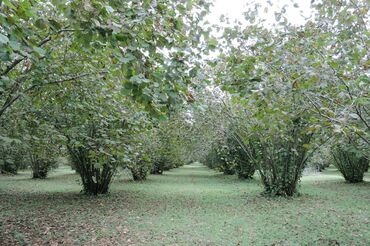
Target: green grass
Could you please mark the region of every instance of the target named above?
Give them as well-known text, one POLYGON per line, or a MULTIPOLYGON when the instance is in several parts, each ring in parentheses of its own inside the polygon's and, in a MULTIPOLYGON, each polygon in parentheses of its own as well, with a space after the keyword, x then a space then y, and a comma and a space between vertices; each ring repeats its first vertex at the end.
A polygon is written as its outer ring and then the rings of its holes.
POLYGON ((108 196, 90 197, 81 195, 77 176, 67 166, 52 172, 47 180, 31 180, 28 171, 14 177, 0 175, 0 245, 40 245, 44 244, 87 245, 334 245, 338 242, 342 245, 370 245, 370 174, 366 175, 367 182, 355 185, 346 183, 336 170, 330 169, 321 174, 305 176, 300 185, 301 196, 290 199, 282 198, 266 198, 261 196, 262 187, 257 179, 250 181, 240 181, 234 176, 225 176, 196 164, 168 171, 162 176, 150 176, 147 181, 140 183, 132 182, 125 173, 117 176, 111 188, 111 192, 108 196))

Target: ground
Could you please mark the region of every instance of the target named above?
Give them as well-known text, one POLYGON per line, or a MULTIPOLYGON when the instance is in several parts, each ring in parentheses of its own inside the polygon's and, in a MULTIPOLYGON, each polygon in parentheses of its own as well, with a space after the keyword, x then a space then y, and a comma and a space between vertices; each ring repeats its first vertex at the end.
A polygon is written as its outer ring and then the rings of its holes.
POLYGON ((66 166, 54 171, 47 180, 31 180, 29 172, 23 172, 16 176, 0 176, 0 245, 193 245, 370 245, 370 173, 366 178, 367 182, 360 184, 347 184, 335 169, 330 169, 321 174, 312 174, 304 177, 300 186, 301 196, 289 199, 283 198, 272 199, 261 196, 262 187, 257 178, 251 181, 242 181, 233 176, 224 176, 199 164, 193 164, 169 171, 162 175, 151 175, 147 181, 136 183, 129 180, 127 174, 123 173, 116 177, 108 196, 90 197, 79 194, 80 188, 78 176, 66 166))

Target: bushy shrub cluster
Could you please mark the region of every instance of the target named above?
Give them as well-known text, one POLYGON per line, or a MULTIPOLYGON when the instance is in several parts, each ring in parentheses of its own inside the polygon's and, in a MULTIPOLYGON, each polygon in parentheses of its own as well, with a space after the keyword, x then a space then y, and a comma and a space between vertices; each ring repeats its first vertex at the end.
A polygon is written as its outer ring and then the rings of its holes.
POLYGON ((122 133, 114 120, 111 122, 99 122, 91 119, 90 121, 75 128, 71 128, 64 134, 68 140, 66 145, 67 149, 76 171, 80 175, 84 193, 86 194, 93 195, 104 194, 108 192, 109 186, 116 172, 117 168, 122 162, 122 153, 123 145, 119 140, 122 135, 122 133))
POLYGON ((311 170, 315 170, 319 172, 321 172, 323 171, 330 166, 332 157, 331 159, 330 149, 324 146, 321 146, 320 148, 313 152, 312 156, 308 159, 307 163, 307 167, 311 169, 311 170))
POLYGON ((50 169, 55 168, 57 167, 57 163, 56 159, 52 156, 41 156, 31 155, 30 160, 31 167, 32 171, 32 178, 37 178, 42 179, 46 178, 48 173, 50 169))
POLYGON ((253 163, 248 155, 246 148, 247 146, 244 145, 242 141, 238 141, 236 140, 236 136, 232 137, 228 137, 227 141, 229 147, 229 151, 228 154, 233 157, 233 161, 235 162, 235 166, 234 168, 237 174, 240 179, 247 179, 252 178, 255 172, 256 168, 255 164, 253 163))
POLYGON ((149 156, 143 153, 137 153, 137 155, 134 159, 134 163, 128 167, 130 170, 135 181, 141 181, 146 179, 148 175, 152 168, 152 162, 149 156))
POLYGON ((153 174, 163 174, 164 171, 170 170, 173 166, 170 161, 166 156, 160 155, 158 156, 154 156, 152 159, 152 167, 150 173, 153 174))
POLYGON ((363 182, 364 173, 368 170, 369 166, 369 160, 364 155, 362 151, 357 148, 352 142, 347 144, 338 144, 332 147, 332 153, 334 164, 342 174, 346 181, 353 183, 363 182))
POLYGON ((245 179, 252 178, 255 171, 255 164, 251 162, 246 151, 242 145, 241 146, 242 142, 238 142, 235 138, 236 137, 231 135, 227 137, 226 141, 220 141, 216 143, 209 153, 205 156, 204 163, 210 168, 215 169, 222 172, 226 175, 230 175, 237 174, 240 179, 245 179))
POLYGON ((26 157, 27 150, 27 146, 19 140, 6 137, 0 137, 0 170, 2 174, 17 174, 18 170, 27 168, 27 163, 30 161, 26 157))
POLYGON ((291 196, 295 194, 298 183, 302 175, 307 159, 307 147, 310 142, 312 137, 312 133, 307 133, 306 131, 304 122, 297 121, 293 121, 293 124, 288 128, 283 131, 281 136, 277 135, 273 137, 273 141, 266 139, 254 139, 249 141, 250 151, 251 155, 258 168, 261 179, 265 189, 264 193, 267 195, 278 196, 291 196))

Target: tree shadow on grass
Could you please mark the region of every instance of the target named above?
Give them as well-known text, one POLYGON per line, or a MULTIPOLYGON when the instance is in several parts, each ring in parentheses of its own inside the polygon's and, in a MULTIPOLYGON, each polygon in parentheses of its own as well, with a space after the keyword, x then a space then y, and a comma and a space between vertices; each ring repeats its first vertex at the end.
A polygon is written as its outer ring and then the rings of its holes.
POLYGON ((22 174, 22 176, 12 175, 14 176, 5 176, 0 180, 6 181, 10 181, 14 182, 21 181, 44 181, 59 180, 63 179, 64 180, 67 178, 77 177, 79 178, 78 174, 72 173, 66 173, 64 174, 60 174, 47 176, 45 179, 33 179, 31 174, 22 174))
POLYGON ((113 204, 121 206, 130 204, 136 199, 146 195, 136 191, 119 190, 103 195, 93 196, 74 191, 54 192, 28 192, 0 191, 1 200, 0 203, 1 207, 6 210, 24 210, 33 207, 46 207, 47 209, 68 208, 80 208, 83 210, 89 207, 97 209, 106 205, 111 205, 113 204))
MULTIPOLYGON (((0 233, 0 242, 7 242, 2 245, 51 245, 50 240, 60 242, 56 244, 71 245, 88 245, 92 238, 100 235, 111 240, 120 240, 122 230, 120 224, 124 221, 128 211, 137 209, 135 194, 125 192, 125 194, 119 193, 112 195, 96 196, 98 197, 83 195, 77 192, 57 192, 53 193, 49 192, 42 193, 24 192, 0 193, 0 208, 0 226, 3 230, 0 233), (116 230, 116 225, 120 227, 116 230), (87 239, 86 243, 81 243, 87 239), (115 238, 117 234, 119 238, 115 238)), ((108 245, 120 245, 116 242, 108 245)), ((98 243, 94 245, 105 245, 98 243)))

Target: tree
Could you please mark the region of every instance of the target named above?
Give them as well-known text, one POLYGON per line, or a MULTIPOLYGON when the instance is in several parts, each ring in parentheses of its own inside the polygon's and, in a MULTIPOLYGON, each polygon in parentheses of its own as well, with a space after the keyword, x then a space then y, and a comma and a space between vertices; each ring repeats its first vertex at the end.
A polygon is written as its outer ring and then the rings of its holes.
POLYGON ((197 66, 195 62, 187 63, 188 60, 200 55, 197 51, 203 31, 199 25, 209 6, 206 2, 189 1, 174 4, 170 1, 153 2, 132 0, 128 1, 117 0, 111 1, 79 1, 20 1, 16 2, 2 1, 0 5, 2 15, 0 21, 1 26, 0 33, 1 61, 1 99, 0 117, 20 98, 41 87, 75 81, 82 78, 94 79, 100 75, 108 73, 107 64, 109 62, 109 72, 125 84, 124 93, 147 105, 149 109, 155 110, 157 101, 165 103, 177 100, 179 93, 187 90, 186 83, 194 74, 197 66), (193 50, 187 49, 192 44, 193 50), (165 81, 160 83, 155 81, 165 81))
POLYGON ((18 170, 27 168, 29 164, 29 160, 28 155, 29 146, 27 143, 20 140, 24 134, 24 127, 23 113, 21 110, 17 110, 14 114, 10 115, 6 118, 0 119, 0 169, 1 173, 6 174, 17 174, 18 170))
POLYGON ((358 145, 355 138, 351 138, 347 143, 345 142, 341 144, 337 144, 332 147, 332 153, 334 164, 342 174, 346 181, 353 183, 363 182, 364 173, 368 170, 369 166, 369 160, 364 156, 362 151, 358 149, 356 145, 358 145))
POLYGON ((0 137, 0 170, 2 174, 17 174, 19 169, 23 169, 27 167, 27 160, 24 156, 26 156, 27 146, 18 139, 16 138, 0 137))
POLYGON ((141 181, 146 179, 148 175, 152 168, 152 162, 150 158, 147 154, 143 153, 136 153, 136 156, 134 157, 132 165, 127 166, 130 170, 135 181, 141 181))
POLYGON ((243 141, 249 156, 256 164, 265 187, 265 192, 272 195, 283 195, 290 196, 296 193, 296 187, 311 152, 315 150, 311 142, 315 136, 312 134, 330 130, 328 138, 340 138, 355 134, 363 141, 358 148, 366 153, 369 129, 367 125, 369 118, 367 106, 369 99, 368 91, 367 56, 369 34, 366 19, 370 5, 365 1, 325 1, 312 5, 318 11, 314 19, 301 26, 294 26, 288 23, 284 15, 285 9, 275 13, 277 24, 272 28, 267 28, 264 22, 258 18, 259 11, 263 11, 260 6, 252 6, 245 16, 250 25, 245 28, 238 26, 225 28, 223 36, 219 46, 223 51, 217 61, 209 63, 214 69, 214 78, 224 91, 229 92, 236 109, 230 114, 233 118, 246 120, 236 132, 243 141))
POLYGON ((226 29, 224 36, 227 42, 227 53, 218 58, 223 62, 214 69, 216 82, 220 85, 222 89, 230 93, 232 103, 228 113, 232 121, 237 122, 235 132, 250 160, 257 168, 267 195, 293 196, 297 190, 297 186, 308 158, 308 152, 317 120, 313 116, 304 96, 305 88, 296 86, 297 73, 296 68, 296 59, 300 59, 295 54, 295 50, 300 44, 298 39, 285 30, 271 30, 255 25, 251 25, 244 30, 236 29, 226 29))
POLYGON ((58 145, 59 145, 56 139, 57 133, 52 125, 42 123, 36 118, 31 115, 28 115, 27 123, 26 127, 27 135, 24 136, 22 140, 28 145, 27 153, 29 157, 29 161, 32 172, 32 177, 42 179, 46 178, 49 170, 53 168, 57 167, 58 145))
POLYGON ((49 124, 54 126, 65 139, 65 143, 77 170, 81 177, 85 193, 94 194, 106 193, 115 171, 125 154, 125 134, 132 130, 125 122, 125 109, 122 104, 132 105, 136 101, 137 110, 145 110, 155 117, 164 117, 171 105, 184 101, 189 82, 195 76, 199 62, 195 62, 199 56, 204 32, 199 24, 207 11, 209 4, 204 1, 191 1, 175 3, 171 1, 125 1, 119 0, 107 1, 103 0, 95 1, 84 0, 72 1, 48 1, 1 1, 0 6, 1 13, 0 20, 0 57, 3 62, 0 66, 0 118, 24 96, 32 98, 42 94, 45 101, 41 108, 47 109, 49 124))

